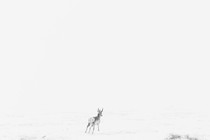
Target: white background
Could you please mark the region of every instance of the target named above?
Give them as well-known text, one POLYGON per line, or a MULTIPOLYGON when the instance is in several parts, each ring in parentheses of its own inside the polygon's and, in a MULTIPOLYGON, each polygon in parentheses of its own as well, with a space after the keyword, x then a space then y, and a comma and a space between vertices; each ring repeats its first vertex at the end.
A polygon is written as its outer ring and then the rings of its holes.
POLYGON ((210 30, 209 9, 210 5, 208 1, 182 0, 171 1, 167 0, 163 1, 148 0, 143 1, 139 0, 48 0, 38 0, 34 1, 22 0, 0 0, 0 113, 9 113, 46 112, 94 111, 99 107, 104 107, 104 110, 119 110, 160 111, 171 108, 176 109, 192 110, 208 112, 210 104, 209 99, 210 85, 210 56, 209 46, 210 30))

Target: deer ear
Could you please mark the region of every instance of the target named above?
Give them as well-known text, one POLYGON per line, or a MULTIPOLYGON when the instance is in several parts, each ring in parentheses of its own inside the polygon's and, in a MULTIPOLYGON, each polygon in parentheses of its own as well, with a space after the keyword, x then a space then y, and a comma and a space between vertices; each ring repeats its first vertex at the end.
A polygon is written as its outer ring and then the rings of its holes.
POLYGON ((103 107, 101 111, 102 113, 103 111, 103 107))

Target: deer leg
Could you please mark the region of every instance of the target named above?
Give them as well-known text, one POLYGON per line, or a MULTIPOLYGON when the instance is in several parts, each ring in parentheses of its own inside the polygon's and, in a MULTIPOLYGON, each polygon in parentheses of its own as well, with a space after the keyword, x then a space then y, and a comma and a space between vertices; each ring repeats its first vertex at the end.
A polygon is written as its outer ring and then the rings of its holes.
POLYGON ((90 123, 87 124, 89 125, 87 125, 85 133, 86 133, 88 128, 90 125, 90 123))
POLYGON ((89 128, 89 134, 92 127, 92 124, 89 128))
POLYGON ((93 134, 95 129, 95 124, 93 127, 92 135, 93 134))
POLYGON ((99 130, 99 123, 98 125, 98 132, 99 130))

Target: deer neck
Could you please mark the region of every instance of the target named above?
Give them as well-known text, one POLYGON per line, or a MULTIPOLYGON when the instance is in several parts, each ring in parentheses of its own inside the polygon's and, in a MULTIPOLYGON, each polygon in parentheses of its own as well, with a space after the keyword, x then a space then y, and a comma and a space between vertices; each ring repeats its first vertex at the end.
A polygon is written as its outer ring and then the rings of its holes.
POLYGON ((100 115, 98 114, 95 118, 96 120, 100 120, 100 115))

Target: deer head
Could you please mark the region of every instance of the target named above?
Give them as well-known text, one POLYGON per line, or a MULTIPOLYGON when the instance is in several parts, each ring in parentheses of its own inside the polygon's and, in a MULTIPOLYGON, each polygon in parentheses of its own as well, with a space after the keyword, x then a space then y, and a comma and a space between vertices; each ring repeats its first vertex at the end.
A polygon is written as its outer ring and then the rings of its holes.
POLYGON ((98 109, 98 115, 101 116, 102 116, 103 108, 102 110, 98 109))

